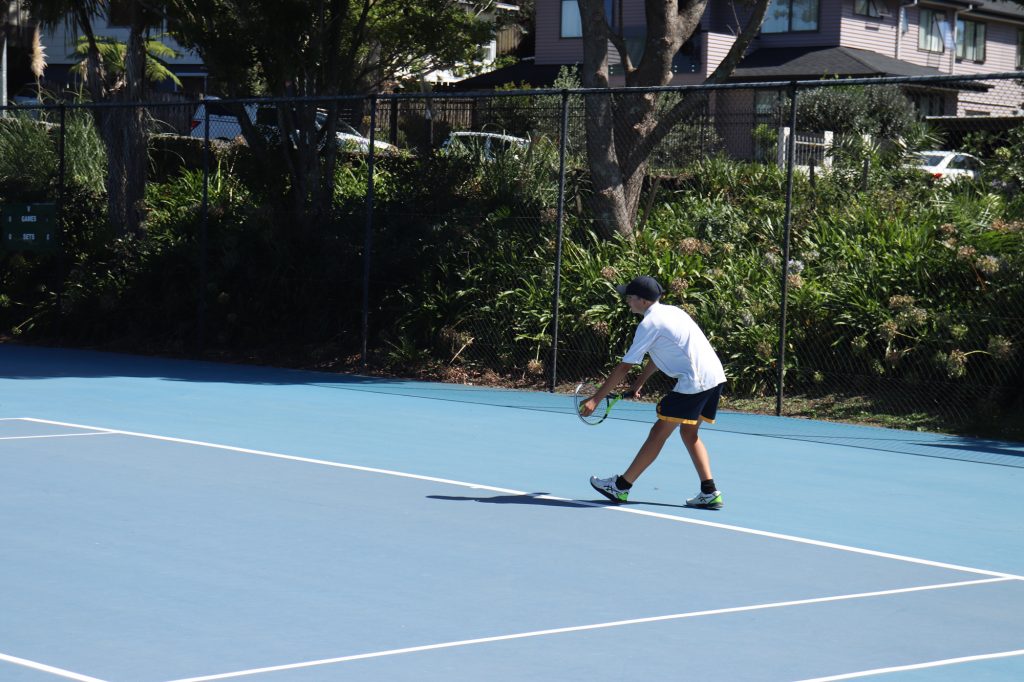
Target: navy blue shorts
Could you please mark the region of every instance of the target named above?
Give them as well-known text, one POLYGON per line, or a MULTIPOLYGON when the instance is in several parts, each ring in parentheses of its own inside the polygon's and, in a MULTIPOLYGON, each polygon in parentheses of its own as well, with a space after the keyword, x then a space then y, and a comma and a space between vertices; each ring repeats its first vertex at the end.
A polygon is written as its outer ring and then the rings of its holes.
POLYGON ((687 394, 675 392, 671 392, 663 397, 657 406, 658 419, 676 423, 694 425, 700 422, 714 423, 722 390, 724 383, 697 394, 687 394))

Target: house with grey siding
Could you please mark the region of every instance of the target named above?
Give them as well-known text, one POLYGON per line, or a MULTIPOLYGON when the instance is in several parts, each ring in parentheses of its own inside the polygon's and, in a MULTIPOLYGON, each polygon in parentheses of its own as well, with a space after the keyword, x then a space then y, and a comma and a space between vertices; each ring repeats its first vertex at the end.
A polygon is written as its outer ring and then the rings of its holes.
MULTIPOLYGON (((846 77, 950 75, 1006 72, 1024 68, 1024 6, 1003 0, 772 0, 760 32, 731 78, 735 83, 846 77)), ((699 84, 716 69, 728 52, 747 18, 745 5, 728 0, 710 0, 699 28, 675 58, 673 84, 699 84)), ((923 116, 1014 116, 1024 107, 1024 91, 1018 81, 1008 80, 992 84, 947 88, 906 87, 906 91, 923 116)), ((536 0, 536 67, 582 62, 581 25, 577 0, 536 0)), ((622 34, 629 50, 641 50, 645 33, 644 0, 604 0, 611 27, 622 34)), ((747 90, 717 98, 719 113, 731 112, 734 125, 747 125, 734 118, 754 117, 770 103, 776 93, 747 90)), ((611 66, 612 85, 625 83, 619 65, 611 66)))

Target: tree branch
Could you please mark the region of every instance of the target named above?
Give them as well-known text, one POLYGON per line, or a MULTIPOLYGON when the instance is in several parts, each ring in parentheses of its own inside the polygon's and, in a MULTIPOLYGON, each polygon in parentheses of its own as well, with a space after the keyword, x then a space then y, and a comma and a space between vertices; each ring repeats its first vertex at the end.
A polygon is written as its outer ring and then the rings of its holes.
POLYGON ((712 74, 705 80, 705 84, 713 84, 723 82, 729 78, 744 55, 750 43, 760 30, 769 4, 771 0, 757 0, 750 17, 726 56, 712 74))
MULTIPOLYGON (((654 148, 665 138, 675 125, 705 104, 706 98, 702 96, 686 95, 670 110, 661 116, 657 124, 628 157, 623 164, 624 170, 637 168, 649 155, 654 148)), ((749 44, 759 31, 768 7, 770 0, 757 0, 750 17, 723 61, 705 81, 705 84, 721 83, 729 78, 744 55, 749 44)))

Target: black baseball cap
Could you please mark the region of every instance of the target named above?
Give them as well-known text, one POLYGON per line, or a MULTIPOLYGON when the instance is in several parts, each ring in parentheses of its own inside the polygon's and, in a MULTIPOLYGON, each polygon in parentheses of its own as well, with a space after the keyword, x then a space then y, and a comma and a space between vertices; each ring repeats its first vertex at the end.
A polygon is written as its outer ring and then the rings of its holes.
POLYGON ((619 294, 624 295, 634 295, 649 301, 657 301, 664 291, 659 283, 653 277, 647 276, 639 276, 627 284, 623 285, 618 285, 615 287, 619 294))

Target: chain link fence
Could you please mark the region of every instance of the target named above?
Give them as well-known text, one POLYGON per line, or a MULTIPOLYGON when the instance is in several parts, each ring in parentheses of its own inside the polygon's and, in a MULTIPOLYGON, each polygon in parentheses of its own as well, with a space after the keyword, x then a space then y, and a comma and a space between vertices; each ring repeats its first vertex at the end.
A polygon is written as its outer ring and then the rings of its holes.
POLYGON ((8 110, 0 121, 0 199, 4 201, 0 312, 9 337, 421 376, 446 380, 560 389, 605 373, 627 348, 635 324, 612 287, 642 273, 656 276, 666 289, 665 301, 685 308, 707 332, 727 367, 729 404, 736 408, 934 429, 977 429, 1019 437, 1007 415, 1024 408, 1024 200, 1024 119, 1021 74, 773 83, 602 91, 575 89, 153 103, 145 106, 62 104, 8 110), (913 103, 922 97, 945 114, 921 120, 913 103))

